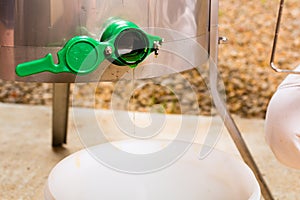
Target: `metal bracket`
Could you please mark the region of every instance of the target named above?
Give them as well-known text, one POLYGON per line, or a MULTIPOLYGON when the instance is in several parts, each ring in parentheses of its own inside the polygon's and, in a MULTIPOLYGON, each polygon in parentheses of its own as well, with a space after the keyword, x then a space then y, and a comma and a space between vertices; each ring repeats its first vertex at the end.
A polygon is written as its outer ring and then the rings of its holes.
POLYGON ((284 0, 281 0, 280 2, 280 6, 279 8, 277 22, 276 24, 275 35, 273 43, 272 52, 270 62, 270 66, 275 72, 282 73, 296 74, 300 74, 300 71, 284 69, 282 69, 279 67, 277 67, 274 61, 275 59, 276 50, 278 39, 280 28, 281 21, 283 10, 284 4, 284 0))
POLYGON ((218 38, 218 44, 224 44, 228 43, 228 38, 223 36, 222 36, 218 38))

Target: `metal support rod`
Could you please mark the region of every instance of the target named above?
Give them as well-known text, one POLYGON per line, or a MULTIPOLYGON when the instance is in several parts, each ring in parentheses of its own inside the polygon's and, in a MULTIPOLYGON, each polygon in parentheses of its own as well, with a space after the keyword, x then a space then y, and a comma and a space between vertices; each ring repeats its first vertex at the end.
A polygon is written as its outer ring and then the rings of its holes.
POLYGON ((280 29, 280 26, 283 13, 284 4, 284 0, 280 0, 280 4, 278 14, 275 31, 275 35, 274 37, 272 51, 271 53, 270 66, 274 71, 280 73, 297 74, 299 75, 300 73, 300 71, 293 70, 283 69, 279 67, 275 64, 275 60, 276 48, 277 46, 280 29))
POLYGON ((261 192, 265 200, 272 200, 274 199, 270 190, 261 173, 246 144, 238 128, 233 120, 229 114, 225 114, 224 118, 225 116, 224 122, 231 136, 241 155, 245 163, 251 168, 255 175, 259 183, 261 190, 261 192))
POLYGON ((237 126, 231 116, 228 110, 224 101, 221 97, 218 91, 218 70, 217 66, 218 56, 218 26, 217 28, 218 20, 218 15, 217 17, 218 9, 218 0, 211 0, 211 11, 210 16, 211 14, 210 33, 210 60, 209 65, 210 69, 209 76, 209 83, 213 101, 219 114, 221 117, 229 133, 241 155, 244 161, 251 169, 255 175, 258 182, 260 186, 262 195, 265 200, 274 200, 269 188, 265 181, 248 148, 237 126))
POLYGON ((211 90, 213 98, 214 103, 219 114, 224 122, 225 125, 238 150, 244 161, 251 169, 255 175, 257 180, 258 180, 261 190, 261 192, 265 200, 272 200, 274 199, 262 175, 245 142, 238 128, 227 109, 225 104, 221 97, 220 96, 217 88, 217 84, 212 82, 217 80, 217 74, 216 70, 214 66, 210 66, 210 74, 211 90))
POLYGON ((69 98, 70 84, 68 83, 54 83, 53 86, 53 91, 52 122, 52 146, 55 147, 61 146, 66 143, 67 139, 68 116, 69 98))

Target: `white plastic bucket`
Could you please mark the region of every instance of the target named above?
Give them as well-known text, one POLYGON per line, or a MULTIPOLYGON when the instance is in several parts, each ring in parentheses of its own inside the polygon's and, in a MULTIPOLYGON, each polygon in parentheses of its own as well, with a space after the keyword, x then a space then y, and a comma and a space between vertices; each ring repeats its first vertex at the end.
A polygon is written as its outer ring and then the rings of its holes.
MULTIPOLYGON (((260 200, 260 188, 251 170, 240 160, 220 151, 213 150, 211 154, 203 160, 199 159, 199 150, 202 146, 193 144, 189 150, 179 159, 174 163, 166 168, 153 173, 137 175, 122 173, 104 166, 97 161, 87 150, 80 151, 68 157, 62 161, 54 168, 49 176, 45 192, 45 199, 48 200, 78 200, 159 200, 198 200, 202 199, 207 200, 260 200)), ((139 154, 154 152, 161 148, 165 147, 165 141, 157 140, 129 140, 123 141, 115 142, 116 147, 131 153, 135 152, 139 154)), ((104 144, 93 148, 100 148, 105 151, 108 145, 104 144)))

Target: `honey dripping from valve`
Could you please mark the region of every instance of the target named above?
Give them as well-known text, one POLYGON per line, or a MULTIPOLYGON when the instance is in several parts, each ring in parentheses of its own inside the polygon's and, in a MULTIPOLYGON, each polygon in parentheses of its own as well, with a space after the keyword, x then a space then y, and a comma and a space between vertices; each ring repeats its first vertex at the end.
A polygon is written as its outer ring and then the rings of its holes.
MULTIPOLYGON (((133 68, 132 75, 132 89, 133 101, 131 102, 135 103, 136 102, 135 99, 136 98, 135 91, 135 85, 136 79, 135 72, 135 68, 133 68)), ((133 134, 135 137, 136 133, 136 113, 135 106, 133 106, 134 111, 133 109, 132 113, 133 111, 133 134)))

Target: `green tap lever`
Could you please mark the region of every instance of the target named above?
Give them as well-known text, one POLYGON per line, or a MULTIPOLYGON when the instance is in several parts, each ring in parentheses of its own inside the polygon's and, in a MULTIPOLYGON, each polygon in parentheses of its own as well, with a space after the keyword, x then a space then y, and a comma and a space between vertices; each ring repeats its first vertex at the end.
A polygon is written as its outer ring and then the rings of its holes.
POLYGON ((57 54, 59 63, 55 64, 52 55, 48 54, 43 58, 19 64, 16 68, 16 74, 21 77, 37 74, 42 72, 61 73, 66 72, 81 75, 89 74, 98 68, 99 65, 106 59, 115 64, 121 66, 135 67, 154 51, 157 56, 157 52, 162 42, 162 38, 158 36, 154 36, 146 33, 135 24, 131 22, 119 19, 114 19, 109 21, 107 27, 103 33, 100 42, 94 39, 86 36, 76 36, 69 40, 61 50, 57 54))

